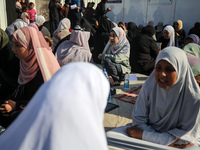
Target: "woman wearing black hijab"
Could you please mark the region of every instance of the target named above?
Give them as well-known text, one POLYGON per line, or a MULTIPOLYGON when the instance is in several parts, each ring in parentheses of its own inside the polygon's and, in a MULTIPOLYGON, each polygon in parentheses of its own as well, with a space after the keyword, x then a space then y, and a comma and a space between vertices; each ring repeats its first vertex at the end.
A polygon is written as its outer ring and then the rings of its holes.
POLYGON ((101 64, 101 60, 98 57, 99 54, 103 52, 104 48, 107 43, 109 39, 111 29, 114 27, 113 23, 109 20, 105 18, 102 18, 99 25, 99 28, 98 28, 94 37, 94 50, 92 52, 92 57, 94 62, 98 64, 101 64))
POLYGON ((128 32, 127 33, 127 39, 129 40, 130 44, 132 40, 136 37, 140 35, 140 33, 138 29, 137 30, 137 25, 136 24, 132 22, 128 22, 127 27, 128 32))
POLYGON ((50 32, 52 37, 53 33, 57 28, 59 24, 59 11, 61 7, 59 2, 58 4, 58 0, 50 0, 49 7, 49 12, 50 26, 50 32))
POLYGON ((131 55, 130 59, 132 70, 132 72, 141 73, 146 75, 150 75, 154 68, 156 58, 159 52, 157 45, 152 36, 154 35, 155 31, 155 30, 152 26, 148 25, 149 26, 143 27, 141 34, 135 41, 131 43, 131 55))
POLYGON ((19 73, 19 60, 12 51, 12 46, 13 46, 12 42, 10 42, 7 34, 1 28, 0 31, 0 98, 1 100, 7 98, 10 94, 14 93, 13 92, 16 88, 18 84, 17 81, 19 73))

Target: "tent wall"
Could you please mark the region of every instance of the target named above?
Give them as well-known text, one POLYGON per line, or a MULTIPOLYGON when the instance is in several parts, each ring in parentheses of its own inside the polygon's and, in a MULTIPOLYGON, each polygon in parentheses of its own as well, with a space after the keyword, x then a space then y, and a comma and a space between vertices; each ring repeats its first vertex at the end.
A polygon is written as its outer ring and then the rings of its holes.
POLYGON ((0 0, 0 8, 1 12, 0 23, 0 28, 4 30, 6 29, 7 25, 7 20, 6 7, 6 0, 0 0))

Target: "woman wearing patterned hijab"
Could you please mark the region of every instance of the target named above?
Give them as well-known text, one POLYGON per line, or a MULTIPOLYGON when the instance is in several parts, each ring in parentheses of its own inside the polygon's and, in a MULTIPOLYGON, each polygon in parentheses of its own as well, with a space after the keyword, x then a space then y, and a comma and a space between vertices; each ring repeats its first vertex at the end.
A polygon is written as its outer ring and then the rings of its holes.
POLYGON ((111 31, 110 33, 110 37, 108 42, 104 49, 103 53, 98 56, 102 61, 103 63, 103 67, 106 68, 108 75, 111 76, 115 83, 120 82, 124 79, 124 75, 126 72, 130 73, 131 71, 130 62, 129 64, 130 49, 130 45, 126 37, 126 35, 122 28, 118 27, 114 27, 111 31))
POLYGON ((24 27, 17 30, 13 35, 13 39, 14 45, 12 49, 14 53, 20 60, 20 70, 18 78, 18 86, 12 95, 2 104, 0 110, 1 112, 0 117, 0 123, 3 127, 7 127, 25 107, 42 83, 48 81, 56 71, 60 68, 58 63, 50 48, 48 47, 44 38, 41 32, 32 27, 24 27))

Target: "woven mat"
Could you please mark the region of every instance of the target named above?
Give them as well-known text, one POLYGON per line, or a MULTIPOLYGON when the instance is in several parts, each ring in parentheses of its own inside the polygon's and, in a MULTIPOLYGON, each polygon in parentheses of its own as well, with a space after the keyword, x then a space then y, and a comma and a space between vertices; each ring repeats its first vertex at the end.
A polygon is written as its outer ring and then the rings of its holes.
POLYGON ((134 87, 132 88, 128 91, 123 92, 119 94, 116 96, 114 97, 117 98, 119 100, 127 102, 134 104, 135 104, 136 101, 140 91, 142 87, 143 86, 138 86, 140 87, 134 87))

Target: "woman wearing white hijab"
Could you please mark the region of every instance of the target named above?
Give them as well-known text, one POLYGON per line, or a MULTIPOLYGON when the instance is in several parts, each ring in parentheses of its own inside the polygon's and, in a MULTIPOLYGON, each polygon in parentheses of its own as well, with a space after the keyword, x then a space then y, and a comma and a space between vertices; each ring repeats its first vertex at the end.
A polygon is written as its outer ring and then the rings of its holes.
POLYGON ((166 48, 164 47, 175 46, 175 33, 174 29, 171 25, 167 25, 163 30, 163 36, 158 39, 159 40, 157 41, 162 43, 161 48, 162 49, 166 48))
POLYGON ((44 24, 46 20, 45 19, 42 15, 39 15, 35 17, 34 20, 35 23, 38 27, 39 31, 41 31, 44 37, 46 36, 50 38, 51 38, 51 36, 49 30, 42 24, 44 24))
POLYGON ((69 19, 67 18, 65 18, 61 20, 59 24, 57 29, 55 30, 53 34, 53 39, 52 37, 53 41, 52 49, 54 52, 54 49, 58 42, 64 38, 65 37, 71 34, 71 32, 69 30, 71 26, 71 23, 69 19))
POLYGON ((0 141, 1 149, 18 150, 16 149, 25 150, 67 150, 65 149, 74 150, 108 150, 107 145, 103 123, 104 110, 106 106, 109 92, 109 84, 103 73, 95 66, 89 63, 72 63, 61 68, 50 81, 42 85, 29 104, 19 117, 15 121, 0 137, 0 141))
POLYGON ((129 63, 130 50, 130 46, 129 42, 126 37, 126 35, 123 29, 119 27, 114 27, 111 31, 108 43, 106 45, 102 54, 99 54, 98 58, 103 61, 103 67, 106 68, 107 72, 108 72, 109 76, 111 76, 115 83, 115 84, 119 84, 117 83, 120 82, 124 79, 124 75, 127 71, 129 73, 131 72, 130 61, 129 63))
POLYGON ((92 54, 91 54, 88 41, 90 37, 90 32, 86 31, 82 31, 81 27, 79 26, 74 27, 78 30, 72 30, 72 33, 70 37, 70 40, 67 40, 63 42, 58 46, 56 54, 55 54, 60 65, 61 66, 62 66, 71 62, 91 62, 92 60, 92 54))
POLYGON ((187 60, 186 54, 180 49, 175 47, 167 47, 159 53, 156 60, 156 65, 155 70, 148 78, 143 86, 133 110, 132 117, 133 121, 132 126, 134 127, 127 128, 127 133, 132 137, 148 141, 165 145, 173 146, 175 147, 178 143, 180 148, 189 146, 194 145, 200 146, 200 116, 199 112, 200 106, 200 90, 194 77, 191 69, 187 60))

